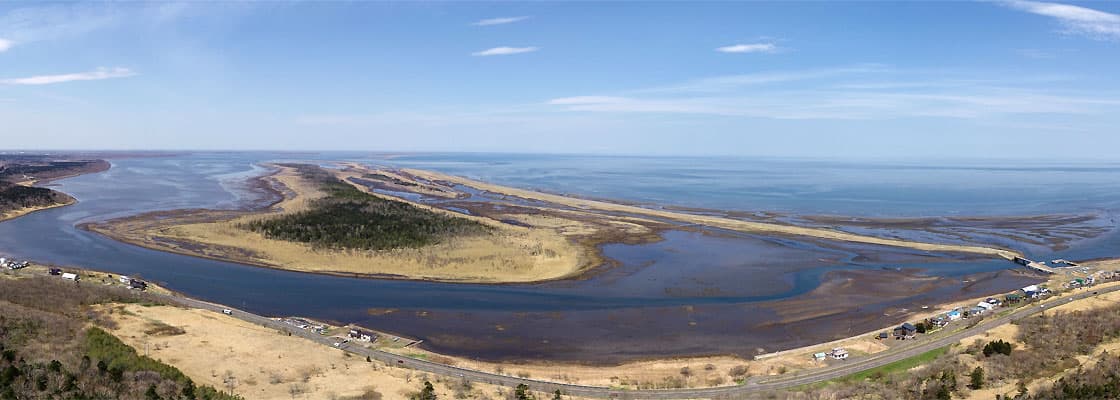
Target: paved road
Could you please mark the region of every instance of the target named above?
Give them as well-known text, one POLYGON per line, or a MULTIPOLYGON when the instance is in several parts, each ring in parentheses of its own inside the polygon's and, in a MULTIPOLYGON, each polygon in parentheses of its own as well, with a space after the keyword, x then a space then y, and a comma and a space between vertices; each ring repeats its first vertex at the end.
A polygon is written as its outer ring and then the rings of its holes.
MULTIPOLYGON (((704 398, 733 398, 752 393, 792 388, 797 386, 822 382, 878 367, 954 343, 1012 321, 1028 317, 1055 306, 1093 295, 1095 289, 1089 288, 1080 293, 1069 295, 1049 301, 1042 307, 1036 304, 1024 306, 1005 316, 983 320, 976 326, 943 336, 936 335, 914 340, 910 343, 879 353, 850 359, 831 366, 771 377, 753 377, 741 385, 710 388, 649 390, 621 390, 602 387, 555 383, 495 374, 487 372, 460 368, 412 358, 358 346, 341 345, 342 350, 394 365, 468 381, 513 387, 524 383, 536 391, 552 392, 558 389, 567 394, 584 397, 630 399, 681 399, 704 398)), ((287 332, 329 346, 334 346, 334 339, 303 330, 279 321, 232 308, 234 317, 245 321, 287 332)), ((160 296, 175 304, 219 312, 228 307, 179 296, 160 296)), ((1120 286, 1097 290, 1102 293, 1120 290, 1120 286)))

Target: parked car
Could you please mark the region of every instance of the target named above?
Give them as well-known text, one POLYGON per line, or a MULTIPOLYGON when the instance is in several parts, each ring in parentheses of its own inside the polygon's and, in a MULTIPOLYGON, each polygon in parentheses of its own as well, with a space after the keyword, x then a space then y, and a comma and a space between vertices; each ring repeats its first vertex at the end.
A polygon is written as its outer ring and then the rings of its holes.
POLYGON ((222 313, 228 315, 232 315, 232 310, 228 309, 224 309, 223 308, 222 313))

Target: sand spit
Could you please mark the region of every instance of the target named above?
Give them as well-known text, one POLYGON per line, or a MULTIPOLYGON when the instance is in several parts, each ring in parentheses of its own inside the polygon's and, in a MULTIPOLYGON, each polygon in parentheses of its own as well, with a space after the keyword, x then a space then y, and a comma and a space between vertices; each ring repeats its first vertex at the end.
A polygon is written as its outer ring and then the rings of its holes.
POLYGON ((431 171, 404 168, 403 172, 428 180, 464 185, 491 192, 525 199, 543 201, 583 209, 610 212, 617 212, 668 219, 676 221, 752 233, 793 235, 813 237, 841 241, 901 247, 934 252, 953 252, 975 254, 1011 259, 1020 254, 1011 250, 988 247, 929 243, 874 237, 818 228, 812 228, 770 223, 747 221, 653 209, 594 200, 590 200, 507 187, 431 171))
MULTIPOLYGON (((308 209, 313 201, 324 196, 314 184, 306 181, 291 167, 271 166, 279 171, 264 178, 272 181, 286 196, 283 200, 262 211, 185 210, 151 213, 84 227, 119 240, 159 250, 287 270, 350 276, 478 283, 534 282, 572 277, 602 262, 587 248, 572 241, 558 229, 515 226, 484 218, 454 214, 458 217, 473 219, 494 227, 493 234, 455 238, 431 246, 377 251, 340 250, 316 248, 307 244, 270 239, 241 227, 243 223, 308 209)), ((415 206, 443 213, 451 211, 411 203, 415 206)))

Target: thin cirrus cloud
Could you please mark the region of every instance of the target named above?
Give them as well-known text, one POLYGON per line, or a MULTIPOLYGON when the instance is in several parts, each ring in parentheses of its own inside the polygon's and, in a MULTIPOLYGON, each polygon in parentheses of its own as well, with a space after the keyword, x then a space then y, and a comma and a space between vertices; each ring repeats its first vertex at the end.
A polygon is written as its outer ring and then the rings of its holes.
POLYGON ((538 51, 539 47, 496 47, 472 53, 472 56, 491 56, 512 55, 533 52, 538 51))
POLYGON ((1063 25, 1066 33, 1077 34, 1095 39, 1120 40, 1120 15, 1110 13, 1080 6, 1058 3, 1021 0, 1009 0, 1002 3, 1006 6, 1014 9, 1053 18, 1063 25))
POLYGON ((824 70, 788 71, 709 78, 656 88, 634 90, 617 95, 589 95, 554 98, 547 101, 547 105, 572 112, 674 114, 683 114, 778 119, 877 120, 920 117, 970 119, 1023 114, 1112 115, 1120 108, 1120 98, 1075 91, 1056 93, 1038 85, 1035 78, 1019 77, 1014 79, 974 77, 964 80, 942 74, 931 75, 925 71, 901 70, 880 66, 873 68, 842 67, 824 70), (886 75, 889 81, 873 81, 886 75))
POLYGON ((45 85, 77 81, 90 81, 130 77, 137 74, 128 68, 99 68, 93 71, 66 74, 52 75, 42 75, 22 78, 0 79, 0 84, 13 85, 45 85))
POLYGON ((5 38, 0 38, 0 52, 4 52, 10 49, 14 44, 11 40, 3 39, 5 38))
POLYGON ((527 16, 517 16, 515 17, 504 17, 485 19, 474 22, 472 25, 477 26, 488 26, 508 24, 522 21, 531 17, 527 16))
POLYGON ((750 44, 737 44, 715 48, 716 51, 724 53, 773 53, 777 51, 778 47, 771 43, 754 43, 750 44))

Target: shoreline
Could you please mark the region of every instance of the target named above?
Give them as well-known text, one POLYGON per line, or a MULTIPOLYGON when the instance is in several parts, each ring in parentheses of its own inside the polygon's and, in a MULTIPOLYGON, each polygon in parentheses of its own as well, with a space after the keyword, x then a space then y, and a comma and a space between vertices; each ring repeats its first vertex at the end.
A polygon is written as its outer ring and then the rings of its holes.
MULTIPOLYGON (((298 211, 307 206, 308 189, 293 190, 290 176, 286 181, 279 176, 291 173, 276 164, 263 164, 274 171, 250 179, 250 187, 280 197, 266 205, 244 206, 237 210, 187 209, 147 213, 105 221, 82 224, 79 228, 136 246, 179 254, 251 266, 345 277, 455 283, 520 284, 586 279, 610 269, 616 263, 602 255, 602 245, 616 243, 641 244, 659 241, 663 233, 674 228, 686 231, 692 224, 747 233, 796 236, 811 239, 904 248, 922 251, 969 254, 1010 260, 1020 254, 1016 251, 983 246, 929 243, 861 235, 843 231, 650 209, 638 206, 516 189, 420 170, 383 171, 346 163, 343 169, 332 172, 338 178, 372 196, 401 202, 430 211, 481 222, 492 227, 535 237, 530 243, 541 243, 545 231, 556 239, 546 239, 580 261, 563 261, 577 264, 554 272, 511 275, 474 275, 470 273, 411 268, 414 272, 368 265, 385 262, 384 257, 430 257, 435 245, 414 249, 363 251, 312 248, 306 244, 269 239, 252 232, 242 232, 230 225, 241 221, 298 211), (539 202, 528 204, 513 203, 505 204, 455 202, 470 195, 456 190, 445 183, 459 184, 483 191, 539 202), (396 190, 445 198, 447 208, 464 207, 465 213, 374 191, 371 184, 386 185, 396 190), (381 181, 372 183, 361 178, 373 176, 381 181)), ((462 248, 467 242, 478 249, 475 257, 494 257, 496 250, 510 245, 493 247, 493 240, 471 242, 458 238, 447 241, 452 248, 462 248)))
POLYGON ((750 233, 763 233, 805 236, 823 239, 907 248, 928 251, 967 253, 999 257, 1010 260, 1022 254, 1012 250, 991 247, 942 244, 884 238, 854 234, 840 231, 763 222, 741 220, 653 209, 611 202, 584 199, 576 197, 558 195, 523 189, 508 187, 432 171, 405 168, 401 170, 409 174, 433 182, 449 182, 495 193, 527 199, 571 206, 576 208, 618 212, 665 218, 677 221, 733 230, 750 233))
MULTIPOLYGON (((588 364, 559 361, 553 362, 493 362, 443 354, 422 349, 411 345, 391 348, 367 347, 378 351, 455 368, 514 377, 529 378, 543 383, 622 388, 629 390, 648 388, 645 384, 660 384, 655 380, 638 380, 677 376, 682 368, 690 368, 698 378, 705 376, 720 376, 736 367, 746 368, 746 377, 765 377, 781 379, 788 373, 794 376, 829 367, 832 363, 821 364, 808 362, 809 355, 823 348, 842 347, 855 350, 857 354, 875 354, 895 348, 891 346, 872 351, 860 351, 859 344, 878 332, 891 330, 895 324, 845 338, 762 355, 749 359, 728 355, 717 355, 693 357, 669 357, 638 359, 616 364, 588 364), (787 356, 804 359, 800 365, 792 363, 787 356)), ((236 307, 220 303, 192 298, 182 293, 168 289, 157 283, 149 282, 149 293, 233 310, 240 313, 236 307)), ((78 267, 62 267, 93 279, 101 278, 113 281, 114 273, 78 267)), ((679 388, 696 389, 730 387, 740 385, 736 380, 726 378, 719 384, 688 384, 679 388)), ((343 329, 350 326, 383 334, 391 334, 407 340, 407 335, 396 334, 386 330, 333 321, 334 328, 343 329)), ((947 302, 931 308, 929 313, 936 313, 942 309, 997 295, 992 295, 947 302)), ((191 312, 205 309, 174 301, 164 306, 191 312)), ((46 269, 56 265, 36 264, 22 272, 45 273, 46 269)), ((282 321, 287 318, 301 318, 315 322, 314 318, 291 315, 271 315, 266 318, 282 321)), ((1103 288, 1120 285, 1120 283, 1108 282, 1097 285, 1103 288)), ((910 315, 906 321, 912 321, 917 317, 910 315)), ((1034 307, 1032 303, 1019 307, 1034 307)), ((996 318, 989 315, 982 320, 996 318)), ((958 322, 957 326, 964 326, 965 322, 958 322)), ((910 342, 900 342, 903 347, 910 342)), ((1109 262, 1120 262, 1114 259, 1109 262)))
MULTIPOLYGON (((280 197, 266 205, 247 205, 235 210, 189 209, 151 212, 107 221, 81 224, 77 227, 126 243, 155 250, 257 267, 344 277, 456 283, 513 284, 535 283, 576 278, 604 262, 598 252, 551 229, 512 226, 479 216, 463 215, 439 208, 395 198, 390 199, 433 212, 479 222, 498 230, 490 234, 453 238, 423 247, 370 251, 319 249, 307 244, 266 238, 259 233, 246 231, 237 227, 239 223, 305 210, 322 194, 288 167, 266 164, 273 172, 253 178, 249 186, 280 197)), ((387 196, 366 192, 381 199, 387 196)))
POLYGON ((0 223, 22 217, 37 212, 61 207, 70 206, 79 202, 71 196, 67 195, 69 199, 68 201, 62 203, 58 203, 47 206, 31 207, 27 207, 15 210, 12 210, 5 213, 0 213, 0 223))

